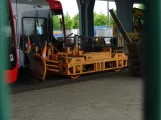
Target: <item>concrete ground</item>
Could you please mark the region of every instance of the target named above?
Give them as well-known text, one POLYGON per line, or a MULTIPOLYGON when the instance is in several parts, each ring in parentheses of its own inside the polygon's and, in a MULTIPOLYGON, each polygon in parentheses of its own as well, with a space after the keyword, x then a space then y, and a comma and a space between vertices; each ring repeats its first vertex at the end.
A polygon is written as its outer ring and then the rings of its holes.
POLYGON ((71 84, 38 90, 22 93, 17 94, 13 95, 13 120, 142 120, 142 82, 141 78, 131 78, 124 75, 108 75, 110 74, 102 75, 97 75, 97 77, 91 77, 92 80, 71 84))

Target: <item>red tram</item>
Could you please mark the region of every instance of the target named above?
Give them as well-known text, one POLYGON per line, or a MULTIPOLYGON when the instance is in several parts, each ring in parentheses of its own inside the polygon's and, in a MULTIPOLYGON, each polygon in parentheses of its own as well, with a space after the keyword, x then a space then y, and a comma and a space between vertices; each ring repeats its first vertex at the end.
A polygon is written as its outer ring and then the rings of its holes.
POLYGON ((9 9, 6 9, 7 18, 8 22, 7 20, 7 27, 6 25, 7 31, 7 35, 6 39, 8 40, 8 48, 7 61, 8 65, 5 71, 5 73, 6 83, 10 84, 16 82, 18 73, 18 60, 17 55, 16 40, 16 34, 14 22, 14 18, 12 8, 11 1, 9 0, 8 1, 7 7, 8 6, 7 8, 9 9))

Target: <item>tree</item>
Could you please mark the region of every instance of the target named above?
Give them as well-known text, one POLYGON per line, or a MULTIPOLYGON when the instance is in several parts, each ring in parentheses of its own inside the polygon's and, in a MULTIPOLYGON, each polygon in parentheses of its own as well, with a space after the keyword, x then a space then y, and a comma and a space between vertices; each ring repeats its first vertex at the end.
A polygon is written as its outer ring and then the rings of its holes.
POLYGON ((66 30, 67 29, 72 29, 73 25, 73 21, 68 13, 69 12, 67 12, 64 17, 65 21, 66 30))
POLYGON ((54 15, 53 16, 53 22, 52 20, 53 24, 53 29, 56 30, 60 30, 61 29, 60 22, 60 18, 58 16, 54 15))
POLYGON ((75 29, 79 28, 79 14, 77 14, 73 17, 72 22, 73 20, 73 24, 72 28, 75 29))
MULTIPOLYGON (((94 13, 94 25, 100 26, 107 25, 107 16, 102 13, 98 14, 95 12, 94 13)), ((74 16, 72 20, 73 20, 73 27, 71 28, 75 29, 79 28, 79 14, 78 14, 74 16)))
POLYGON ((141 4, 137 7, 140 9, 144 9, 144 5, 142 4, 141 4))
MULTIPOLYGON (((108 21, 107 15, 106 15, 101 12, 98 14, 95 12, 94 13, 94 25, 97 26, 102 26, 107 25, 107 21, 108 21)), ((116 26, 115 25, 115 23, 110 13, 110 27, 116 26)), ((114 10, 114 11, 116 15, 116 10, 114 10)))
POLYGON ((94 25, 97 26, 102 26, 107 25, 107 16, 101 12, 99 13, 101 14, 97 14, 95 11, 94 14, 94 25))
MULTIPOLYGON (((75 29, 79 28, 79 14, 76 14, 72 19, 70 16, 68 13, 69 12, 67 12, 64 17, 65 19, 66 30, 67 29, 75 29)), ((94 13, 94 25, 97 26, 103 26, 107 25, 107 21, 108 21, 107 15, 106 15, 101 12, 98 14, 95 12, 94 13)), ((112 17, 111 16, 110 14, 110 27, 112 27, 116 24, 115 23, 112 17)), ((116 10, 113 11, 116 13, 116 10)), ((58 22, 60 21, 56 20, 59 21, 56 23, 60 24, 58 22)))

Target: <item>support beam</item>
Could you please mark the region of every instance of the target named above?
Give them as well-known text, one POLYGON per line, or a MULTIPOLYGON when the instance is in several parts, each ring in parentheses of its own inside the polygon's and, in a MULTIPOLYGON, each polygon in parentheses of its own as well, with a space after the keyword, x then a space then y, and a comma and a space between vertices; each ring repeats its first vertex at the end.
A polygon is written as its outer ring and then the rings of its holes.
POLYGON ((154 0, 156 1, 149 0, 145 0, 145 34, 146 34, 144 42, 145 52, 145 82, 145 96, 144 101, 145 99, 144 108, 144 113, 145 115, 144 120, 161 120, 161 16, 160 18, 161 9, 160 4, 161 6, 161 0, 154 0))
POLYGON ((107 21, 108 19, 107 24, 108 22, 108 27, 110 27, 110 16, 108 10, 109 12, 109 1, 107 1, 107 21))
POLYGON ((94 36, 94 18, 93 11, 95 3, 95 0, 77 0, 77 3, 79 10, 80 26, 80 35, 83 36, 94 36))
POLYGON ((132 17, 133 19, 132 15, 133 1, 134 0, 115 0, 116 2, 117 12, 117 16, 121 22, 123 26, 124 27, 126 32, 133 32, 132 25, 132 17))
POLYGON ((86 35, 89 36, 94 36, 94 16, 93 11, 95 3, 95 0, 87 0, 88 2, 87 15, 87 31, 86 35))

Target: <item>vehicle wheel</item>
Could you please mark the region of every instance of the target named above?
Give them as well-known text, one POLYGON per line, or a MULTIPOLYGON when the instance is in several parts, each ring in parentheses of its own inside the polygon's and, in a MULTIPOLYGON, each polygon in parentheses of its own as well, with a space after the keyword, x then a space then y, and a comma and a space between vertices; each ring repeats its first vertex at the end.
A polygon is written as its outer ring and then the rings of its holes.
POLYGON ((69 77, 74 80, 78 78, 79 78, 80 75, 70 75, 69 77))
POLYGON ((113 70, 116 72, 122 71, 121 70, 121 68, 118 68, 113 70))

